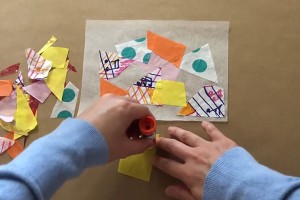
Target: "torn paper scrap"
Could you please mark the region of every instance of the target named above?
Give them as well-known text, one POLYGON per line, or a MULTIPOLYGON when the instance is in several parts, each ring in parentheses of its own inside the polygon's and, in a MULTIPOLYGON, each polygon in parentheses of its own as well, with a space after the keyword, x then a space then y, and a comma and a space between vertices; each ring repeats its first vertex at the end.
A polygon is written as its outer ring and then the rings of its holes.
POLYGON ((57 101, 55 105, 51 114, 50 118, 64 118, 73 117, 75 111, 79 89, 74 85, 70 82, 66 85, 66 86, 63 92, 62 102, 58 101, 57 101))
MULTIPOLYGON (((13 145, 8 149, 7 149, 6 153, 12 158, 14 158, 20 154, 24 149, 20 142, 19 141, 15 141, 14 145, 13 145)), ((8 132, 10 133, 6 133, 4 136, 4 137, 12 140, 14 136, 13 132, 8 132)))
POLYGON ((28 77, 31 79, 43 79, 47 77, 50 70, 52 66, 52 62, 48 60, 47 60, 38 54, 33 50, 30 48, 28 49, 26 49, 25 52, 28 68, 28 77))
POLYGON ((61 101, 62 99, 64 88, 67 72, 67 68, 69 61, 68 59, 65 63, 65 64, 64 68, 54 68, 49 74, 49 75, 45 81, 48 87, 57 98, 61 101))
POLYGON ((171 40, 156 34, 149 31, 147 33, 147 47, 155 53, 166 60, 172 63, 176 66, 179 67, 183 56, 186 49, 186 46, 184 45, 171 40))
POLYGON ((127 59, 132 60, 139 61, 144 63, 147 64, 151 56, 151 52, 153 52, 147 48, 147 40, 144 36, 143 38, 139 38, 131 41, 116 45, 115 46, 117 50, 119 56, 127 59))
POLYGON ((37 119, 37 110, 39 105, 39 101, 37 99, 30 95, 29 100, 29 105, 32 111, 32 112, 35 116, 37 119))
POLYGON ((100 81, 100 96, 104 96, 102 95, 111 93, 114 94, 118 96, 124 96, 128 95, 128 92, 127 91, 123 89, 118 87, 106 80, 101 78, 100 81))
POLYGON ((58 39, 54 36, 52 36, 43 47, 39 50, 38 54, 41 54, 47 49, 54 44, 57 40, 58 39))
MULTIPOLYGON (((25 86, 23 76, 21 71, 20 70, 18 76, 14 82, 14 84, 19 86, 21 88, 25 86)), ((14 88, 16 88, 15 85, 14 88)))
POLYGON ((2 77, 10 74, 15 73, 19 70, 20 63, 18 63, 7 67, 4 69, 0 71, 0 77, 2 77))
POLYGON ((151 101, 151 97, 153 93, 153 88, 137 86, 136 85, 132 85, 127 89, 130 98, 138 100, 140 103, 141 104, 152 104, 151 101))
POLYGON ((107 80, 111 79, 117 76, 129 66, 135 60, 122 59, 119 57, 117 53, 114 53, 102 51, 99 50, 99 70, 100 78, 103 78, 107 80))
POLYGON ((181 110, 178 115, 188 115, 200 117, 213 117, 218 118, 225 117, 225 110, 224 93, 224 89, 220 87, 216 86, 205 86, 198 91, 188 102, 188 106, 181 109, 181 110))
POLYGON ((13 138, 13 140, 16 140, 22 137, 27 136, 28 136, 28 133, 21 133, 23 134, 14 133, 13 138))
POLYGON ((149 71, 152 71, 158 67, 156 66, 160 66, 162 69, 161 73, 162 73, 161 79, 166 80, 176 80, 177 77, 180 70, 179 68, 178 68, 174 65, 168 61, 155 54, 156 53, 152 52, 150 59, 148 63, 148 66, 152 66, 149 69, 149 71))
POLYGON ((135 83, 133 85, 144 87, 153 88, 155 88, 156 82, 159 80, 161 80, 162 73, 161 72, 161 67, 158 67, 158 68, 154 70, 154 71, 143 77, 135 83))
POLYGON ((10 95, 12 91, 13 85, 12 81, 10 80, 0 80, 0 97, 3 96, 1 97, 6 97, 10 95))
POLYGON ((60 69, 64 68, 65 62, 66 62, 69 51, 69 49, 68 48, 58 47, 54 47, 50 46, 52 47, 48 47, 42 54, 43 57, 48 60, 52 62, 52 67, 55 68, 60 68, 60 69))
POLYGON ((16 100, 17 100, 16 96, 16 92, 14 91, 13 91, 10 96, 8 96, 4 98, 0 101, 0 119, 1 119, 5 122, 11 122, 13 121, 16 110, 16 100))
POLYGON ((186 106, 186 94, 185 85, 183 82, 179 82, 166 80, 158 80, 156 84, 151 100, 152 103, 156 105, 163 105, 182 106, 186 106))
POLYGON ((185 55, 184 56, 181 63, 180 68, 181 69, 186 71, 190 73, 208 80, 218 83, 217 73, 216 72, 211 52, 208 43, 200 48, 198 48, 191 52, 185 55))
POLYGON ((154 148, 150 148, 152 149, 147 149, 144 153, 130 156, 126 158, 122 159, 120 159, 118 167, 118 172, 129 176, 143 180, 149 182, 151 177, 152 167, 151 158, 155 155, 156 149, 154 148))
POLYGON ((68 68, 67 66, 68 71, 70 71, 77 72, 77 71, 74 65, 72 65, 69 61, 68 68))
POLYGON ((4 137, 0 137, 0 154, 1 154, 11 147, 12 146, 14 145, 15 141, 4 137))
POLYGON ((23 87, 23 91, 24 90, 29 94, 38 100, 39 102, 44 103, 45 100, 47 99, 51 92, 47 85, 45 84, 44 80, 40 80, 42 81, 38 81, 30 85, 23 87))

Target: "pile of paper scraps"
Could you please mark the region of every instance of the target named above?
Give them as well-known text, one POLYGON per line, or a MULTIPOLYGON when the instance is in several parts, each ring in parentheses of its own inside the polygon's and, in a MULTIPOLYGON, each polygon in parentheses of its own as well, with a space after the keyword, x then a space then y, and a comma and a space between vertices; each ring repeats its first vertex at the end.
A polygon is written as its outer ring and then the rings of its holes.
MULTIPOLYGON (((181 116, 207 117, 221 118, 225 116, 225 112, 224 89, 216 85, 218 82, 217 74, 209 44, 205 45, 185 54, 186 46, 159 35, 152 32, 148 31, 146 37, 139 38, 125 43, 115 45, 117 52, 107 52, 100 50, 99 51, 100 96, 109 93, 113 93, 117 95, 130 97, 137 100, 142 104, 146 104, 152 106, 161 106, 166 105, 182 107, 178 114, 181 116), (150 73, 146 74, 127 88, 121 88, 111 82, 111 80, 119 76, 125 70, 129 68, 132 64, 136 64, 142 67, 147 67, 151 69, 150 73), (215 84, 199 86, 199 90, 190 100, 186 101, 186 93, 185 82, 175 81, 180 70, 183 70, 193 75, 210 81, 215 84)), ((118 172, 146 181, 150 180, 152 168, 150 159, 155 153, 155 148, 146 150, 143 154, 130 156, 124 159, 121 159, 119 163, 118 172)))
POLYGON ((24 148, 18 140, 25 135, 24 144, 25 147, 28 134, 38 125, 37 118, 38 110, 37 110, 40 103, 44 103, 50 94, 54 94, 58 99, 52 111, 51 118, 62 118, 73 117, 74 114, 79 90, 70 81, 67 85, 65 82, 68 71, 76 72, 75 67, 69 63, 68 54, 70 49, 61 47, 56 47, 52 46, 57 40, 53 35, 48 42, 37 52, 30 48, 25 50, 25 57, 27 64, 27 75, 30 83, 26 84, 21 70, 20 69, 20 63, 12 65, 0 71, 0 78, 12 74, 17 73, 15 80, 0 80, 0 124, 4 130, 8 131, 4 136, 0 138, 1 147, 0 148, 0 154, 6 151, 10 157, 15 158, 24 148))

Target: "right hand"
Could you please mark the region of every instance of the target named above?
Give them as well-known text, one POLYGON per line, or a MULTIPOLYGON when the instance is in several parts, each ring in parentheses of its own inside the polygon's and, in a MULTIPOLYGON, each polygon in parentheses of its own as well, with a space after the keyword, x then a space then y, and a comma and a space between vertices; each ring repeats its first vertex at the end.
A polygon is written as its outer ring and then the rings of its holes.
POLYGON ((171 138, 159 137, 156 142, 157 147, 162 149, 170 153, 179 158, 182 162, 175 160, 166 158, 159 156, 155 157, 153 161, 153 165, 168 174, 179 179, 184 183, 181 185, 172 185, 166 188, 165 192, 168 197, 180 200, 195 200, 202 199, 203 186, 207 175, 211 167, 224 152, 238 145, 237 144, 225 136, 211 123, 203 121, 202 126, 212 140, 210 141, 205 140, 191 132, 175 127, 169 127, 168 132, 171 138))

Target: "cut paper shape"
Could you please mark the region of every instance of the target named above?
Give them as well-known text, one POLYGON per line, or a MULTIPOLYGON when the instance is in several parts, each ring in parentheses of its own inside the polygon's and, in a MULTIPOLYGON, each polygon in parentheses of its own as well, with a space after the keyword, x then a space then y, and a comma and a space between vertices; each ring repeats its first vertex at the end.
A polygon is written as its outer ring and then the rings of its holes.
POLYGON ((107 80, 111 79, 117 76, 130 65, 133 61, 126 59, 125 60, 120 58, 117 53, 114 53, 102 51, 99 50, 99 58, 100 62, 99 63, 100 68, 99 73, 101 78, 103 78, 107 80))
POLYGON ((2 96, 5 96, 6 97, 10 95, 12 91, 13 85, 11 84, 13 84, 11 80, 0 80, 0 96, 4 97, 2 96))
POLYGON ((50 90, 43 80, 36 82, 30 85, 23 87, 23 91, 24 90, 29 94, 38 100, 39 102, 44 103, 45 100, 47 99, 51 92, 50 90))
POLYGON ((54 68, 49 74, 49 75, 45 81, 48 87, 52 92, 58 99, 60 102, 62 99, 64 88, 64 86, 66 78, 67 72, 67 68, 69 61, 68 59, 65 63, 65 67, 61 69, 62 68, 54 68))
POLYGON ((15 141, 4 137, 0 137, 0 154, 1 154, 11 147, 12 146, 14 145, 15 141))
POLYGON ((124 96, 128 95, 128 92, 127 91, 123 89, 118 87, 106 80, 101 78, 100 81, 100 96, 104 96, 102 95, 110 93, 117 95, 118 96, 124 96))
MULTIPOLYGON (((22 73, 20 70, 18 76, 14 82, 14 84, 19 86, 21 88, 25 86, 24 81, 22 74, 22 73)), ((16 88, 15 86, 14 88, 16 88)))
POLYGON ((130 156, 126 158, 122 159, 120 159, 118 168, 118 172, 126 175, 140 179, 149 182, 151 177, 152 167, 151 158, 155 155, 156 149, 154 148, 150 148, 152 149, 147 149, 144 153, 130 156))
POLYGON ((218 79, 215 68, 211 52, 208 43, 200 48, 196 49, 193 51, 185 55, 184 56, 181 63, 180 68, 181 69, 186 71, 190 73, 205 79, 218 83, 218 79))
POLYGON ((151 98, 155 87, 157 82, 157 81, 161 80, 161 68, 157 68, 157 69, 147 75, 143 77, 138 81, 132 85, 127 89, 129 96, 129 97, 137 100, 142 104, 152 104, 151 102, 151 98))
POLYGON ((184 45, 171 40, 156 34, 149 31, 147 33, 147 47, 155 53, 161 57, 175 65, 177 67, 179 67, 183 56, 186 49, 186 46, 184 45))
POLYGON ((158 81, 157 81, 155 89, 152 96, 151 101, 154 104, 159 105, 163 105, 182 106, 186 106, 186 96, 185 85, 183 82, 179 82, 166 80, 160 80, 158 81))
MULTIPOLYGON (((7 149, 6 153, 12 158, 14 159, 16 157, 21 153, 24 149, 20 142, 19 141, 15 141, 14 145, 12 146, 8 149, 7 149)), ((4 136, 4 137, 9 139, 13 139, 14 135, 13 132, 8 132, 10 133, 6 133, 4 136)))
POLYGON ((216 86, 205 86, 198 91, 188 102, 188 103, 187 107, 182 108, 180 112, 179 111, 179 115, 188 115, 200 117, 214 117, 218 118, 225 117, 225 110, 224 93, 224 89, 220 87, 216 86))
POLYGON ((16 92, 12 92, 10 96, 3 98, 0 102, 0 119, 1 119, 5 122, 11 122, 13 121, 16 110, 17 103, 16 92))
POLYGON ((152 71, 158 67, 156 66, 160 66, 162 68, 161 72, 162 74, 161 79, 166 80, 176 80, 177 77, 180 70, 180 69, 176 67, 176 66, 164 59, 157 55, 153 52, 152 53, 150 59, 148 63, 149 67, 150 66, 152 67, 148 70, 151 71, 152 71))
POLYGON ((69 61, 68 68, 67 66, 68 71, 70 71, 77 72, 76 67, 75 69, 75 65, 74 67, 69 61))
POLYGON ((29 105, 31 109, 32 113, 36 116, 37 119, 37 110, 39 105, 39 101, 33 97, 31 96, 30 95, 29 101, 29 105))
MULTIPOLYGON (((120 159, 118 167, 118 172, 122 174, 123 174, 136 178, 149 182, 151 177, 152 169, 152 163, 151 161, 156 152, 156 148, 152 147, 153 148, 148 149, 143 153, 130 156, 123 159, 120 159)), ((159 138, 159 134, 156 134, 155 138, 159 138)))
POLYGON ((19 70, 20 63, 18 63, 7 67, 4 69, 0 71, 0 77, 2 77, 10 74, 15 73, 19 70))
POLYGON ((115 45, 116 48, 119 56, 126 59, 138 61, 142 62, 146 64, 147 64, 151 56, 151 52, 153 52, 147 48, 147 40, 144 36, 143 38, 141 38, 127 42, 121 44, 115 45))
POLYGON ((73 117, 75 111, 79 89, 74 85, 70 82, 66 85, 66 86, 63 92, 62 102, 58 101, 57 101, 55 105, 51 114, 50 118, 64 118, 73 117))
POLYGON ((159 80, 161 80, 161 75, 162 77, 161 71, 161 67, 158 68, 152 72, 145 76, 140 79, 140 80, 133 84, 134 85, 138 86, 151 88, 155 88, 156 82, 159 80))
POLYGON ((1 120, 0 119, 0 124, 5 130, 10 131, 11 131, 18 134, 25 135, 36 127, 37 123, 37 121, 31 110, 27 101, 23 93, 19 87, 18 86, 16 90, 17 96, 17 108, 14 117, 15 121, 15 125, 14 125, 10 123, 6 123, 1 120))
POLYGON ((57 40, 58 39, 54 36, 52 36, 47 42, 40 50, 38 53, 39 54, 41 54, 47 49, 54 44, 57 40))
POLYGON ((13 140, 16 140, 20 138, 25 136, 26 138, 28 135, 28 133, 18 134, 19 133, 14 133, 13 140))
POLYGON ((28 77, 31 79, 43 79, 47 77, 50 70, 52 66, 52 62, 48 60, 47 60, 38 54, 33 50, 30 48, 25 50, 26 57, 28 68, 28 77))
POLYGON ((53 69, 54 68, 59 68, 61 69, 65 67, 65 62, 66 62, 69 51, 69 49, 68 48, 58 47, 48 47, 42 54, 43 57, 48 60, 52 62, 53 69))

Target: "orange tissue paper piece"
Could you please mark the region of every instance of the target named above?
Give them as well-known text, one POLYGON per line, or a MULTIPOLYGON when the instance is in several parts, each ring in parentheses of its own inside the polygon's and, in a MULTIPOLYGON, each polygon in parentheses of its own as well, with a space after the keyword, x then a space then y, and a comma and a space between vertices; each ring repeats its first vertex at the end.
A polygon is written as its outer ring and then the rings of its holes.
POLYGON ((125 90, 114 85, 108 81, 102 78, 100 80, 100 96, 104 96, 102 95, 110 93, 117 95, 118 96, 126 96, 128 93, 129 92, 125 90))
POLYGON ((12 84, 13 84, 11 80, 0 80, 0 96, 9 96, 11 94, 12 90, 12 84))
POLYGON ((149 31, 147 33, 147 48, 151 50, 162 58, 168 61, 173 64, 177 67, 180 67, 181 61, 183 57, 184 53, 186 49, 186 46, 184 45, 158 35, 149 31))
MULTIPOLYGON (((14 145, 12 146, 6 151, 8 155, 12 158, 14 158, 18 156, 24 149, 24 148, 19 141, 15 141, 14 145)), ((3 137, 10 139, 13 139, 14 138, 14 134, 13 132, 10 132, 6 133, 3 137)))

